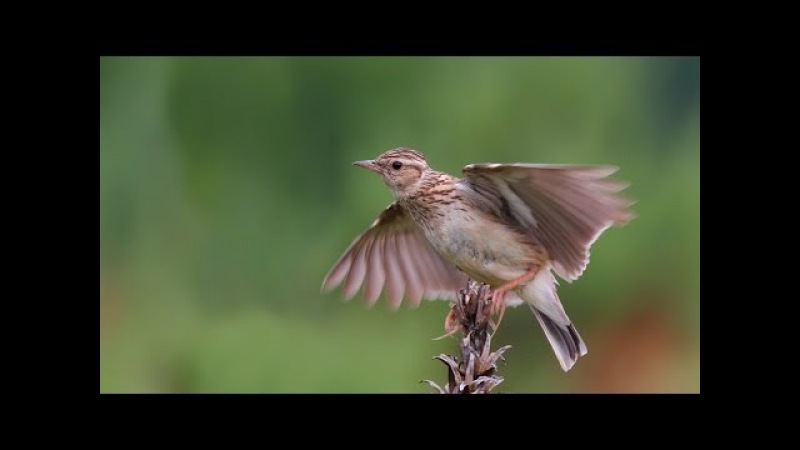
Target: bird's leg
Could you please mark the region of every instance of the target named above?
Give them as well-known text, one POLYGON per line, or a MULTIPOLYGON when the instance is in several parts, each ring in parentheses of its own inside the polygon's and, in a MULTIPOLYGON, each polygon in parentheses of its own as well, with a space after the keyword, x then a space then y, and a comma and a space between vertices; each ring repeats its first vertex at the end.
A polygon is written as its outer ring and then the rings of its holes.
POLYGON ((435 340, 439 340, 453 335, 457 332, 463 328, 460 321, 455 309, 456 307, 454 304, 446 317, 445 322, 445 328, 446 334, 433 339, 435 340))
POLYGON ((494 314, 500 315, 494 329, 498 329, 503 318, 506 304, 505 303, 505 296, 507 292, 532 279, 536 276, 539 267, 534 265, 527 271, 519 277, 504 284, 498 288, 494 289, 491 297, 492 311, 493 316, 494 314))

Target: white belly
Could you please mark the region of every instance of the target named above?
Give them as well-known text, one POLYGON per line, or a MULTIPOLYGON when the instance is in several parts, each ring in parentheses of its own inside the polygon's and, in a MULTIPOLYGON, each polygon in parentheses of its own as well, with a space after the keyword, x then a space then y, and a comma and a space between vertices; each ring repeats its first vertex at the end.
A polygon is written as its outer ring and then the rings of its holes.
POLYGON ((478 220, 475 216, 459 210, 453 210, 433 229, 425 229, 428 239, 440 254, 474 279, 495 286, 511 280, 524 274, 534 261, 534 254, 531 248, 520 240, 516 232, 494 221, 478 220))

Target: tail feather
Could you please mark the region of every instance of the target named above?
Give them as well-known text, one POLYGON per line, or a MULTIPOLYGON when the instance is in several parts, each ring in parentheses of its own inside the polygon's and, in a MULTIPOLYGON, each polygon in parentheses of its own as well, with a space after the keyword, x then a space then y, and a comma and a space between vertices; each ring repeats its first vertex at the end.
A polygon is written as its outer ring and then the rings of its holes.
POLYGON ((587 347, 568 317, 565 312, 555 289, 556 281, 548 267, 545 267, 532 281, 517 292, 527 302, 544 331, 547 338, 552 347, 561 366, 564 371, 570 370, 579 357, 588 353, 587 347))
POLYGON ((531 305, 531 309, 541 326, 562 368, 565 372, 570 370, 580 356, 587 354, 588 350, 584 342, 575 328, 571 323, 565 327, 560 325, 545 314, 539 311, 531 305))

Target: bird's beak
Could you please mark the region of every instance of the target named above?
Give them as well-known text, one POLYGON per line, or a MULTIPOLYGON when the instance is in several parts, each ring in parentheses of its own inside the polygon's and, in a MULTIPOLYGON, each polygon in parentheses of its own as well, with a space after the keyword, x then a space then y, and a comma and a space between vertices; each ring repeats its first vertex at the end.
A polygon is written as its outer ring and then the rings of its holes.
POLYGON ((380 173, 380 168, 376 165, 374 160, 364 160, 362 161, 357 161, 352 164, 369 170, 375 172, 380 173))

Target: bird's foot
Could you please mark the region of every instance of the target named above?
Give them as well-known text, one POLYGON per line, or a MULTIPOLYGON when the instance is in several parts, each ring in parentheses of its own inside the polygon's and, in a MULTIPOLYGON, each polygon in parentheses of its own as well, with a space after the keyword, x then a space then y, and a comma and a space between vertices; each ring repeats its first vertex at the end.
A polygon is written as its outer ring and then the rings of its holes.
POLYGON ((506 306, 505 301, 505 296, 509 289, 503 289, 502 287, 493 291, 491 297, 491 316, 498 316, 497 320, 494 324, 494 330, 498 329, 503 318, 506 306))
POLYGON ((503 318, 506 306, 505 299, 507 292, 534 278, 538 272, 538 266, 533 266, 521 276, 502 285, 493 291, 491 298, 491 312, 493 316, 497 315, 498 319, 494 327, 495 331, 498 329, 503 318))
POLYGON ((446 317, 444 327, 446 332, 447 333, 443 335, 433 339, 435 340, 439 340, 453 335, 462 329, 462 326, 455 310, 455 305, 452 306, 450 311, 446 317))

